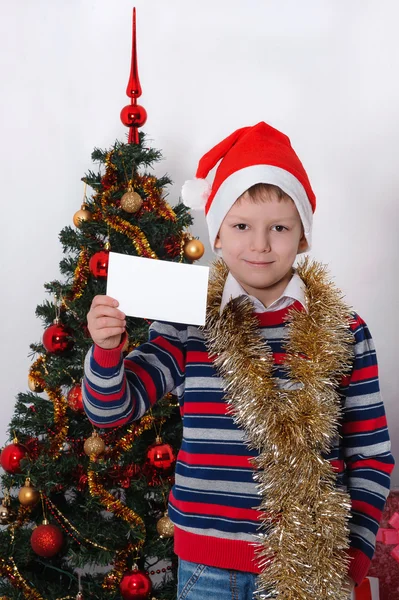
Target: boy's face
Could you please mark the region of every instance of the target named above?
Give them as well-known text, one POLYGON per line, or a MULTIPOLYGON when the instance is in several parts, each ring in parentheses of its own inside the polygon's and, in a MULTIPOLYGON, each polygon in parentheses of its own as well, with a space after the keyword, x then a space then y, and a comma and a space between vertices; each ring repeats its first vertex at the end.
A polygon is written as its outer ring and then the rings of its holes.
POLYGON ((232 207, 223 221, 214 246, 221 249, 223 258, 232 274, 245 290, 268 306, 282 294, 292 275, 292 266, 298 253, 304 250, 307 246, 300 217, 294 202, 287 198, 279 199, 274 192, 265 192, 269 197, 255 202, 245 193, 232 207))

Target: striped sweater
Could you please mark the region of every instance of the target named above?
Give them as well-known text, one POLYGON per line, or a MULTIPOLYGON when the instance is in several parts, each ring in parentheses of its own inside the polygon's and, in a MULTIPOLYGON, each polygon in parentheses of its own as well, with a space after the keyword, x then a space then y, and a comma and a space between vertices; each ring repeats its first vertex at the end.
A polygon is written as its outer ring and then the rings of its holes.
MULTIPOLYGON (((123 341, 117 349, 106 350, 94 345, 86 357, 83 396, 86 413, 93 424, 99 427, 115 427, 139 418, 159 399, 170 391, 177 395, 183 421, 183 441, 177 458, 175 484, 169 497, 169 515, 175 525, 175 552, 182 559, 222 568, 259 572, 255 557, 255 538, 259 524, 257 507, 260 501, 253 478, 251 462, 257 451, 248 449, 243 431, 238 428, 228 413, 221 380, 208 354, 202 331, 198 327, 156 322, 150 327, 149 340, 123 359, 122 353, 123 341)), ((356 313, 350 326, 356 341, 352 372, 341 383, 339 392, 344 408, 340 434, 328 458, 336 470, 338 483, 347 487, 352 503, 350 526, 350 575, 358 584, 367 572, 374 550, 377 530, 390 485, 390 474, 394 466, 383 403, 380 395, 376 354, 372 338, 365 322, 356 313)), ((284 342, 287 336, 285 317, 292 307, 303 310, 302 305, 297 300, 291 306, 271 312, 256 313, 261 332, 272 349, 274 358, 274 374, 281 389, 290 384, 283 378, 284 342)))

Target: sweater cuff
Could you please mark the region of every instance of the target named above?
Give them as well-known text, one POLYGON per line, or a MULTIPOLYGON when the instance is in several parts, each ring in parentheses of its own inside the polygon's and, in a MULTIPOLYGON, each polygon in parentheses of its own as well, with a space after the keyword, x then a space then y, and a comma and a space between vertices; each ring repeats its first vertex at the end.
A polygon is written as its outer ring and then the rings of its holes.
POLYGON ((122 352, 124 346, 126 341, 127 335, 125 331, 121 338, 121 342, 116 348, 110 349, 104 349, 94 343, 93 358, 100 367, 109 368, 117 366, 121 362, 122 352))
POLYGON ((360 584, 366 576, 370 566, 371 561, 364 553, 359 550, 354 548, 350 548, 347 552, 348 557, 350 558, 350 562, 348 571, 348 575, 355 581, 356 585, 360 585, 360 584))

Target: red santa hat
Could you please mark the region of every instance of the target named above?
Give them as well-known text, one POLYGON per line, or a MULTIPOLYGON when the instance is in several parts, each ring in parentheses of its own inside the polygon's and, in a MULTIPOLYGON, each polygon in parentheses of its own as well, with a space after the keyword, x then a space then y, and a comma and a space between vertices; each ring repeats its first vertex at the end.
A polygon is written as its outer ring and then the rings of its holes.
POLYGON ((264 122, 261 122, 254 126, 239 129, 223 140, 202 157, 199 161, 195 179, 186 181, 182 189, 182 199, 185 205, 194 209, 205 209, 205 213, 209 232, 211 247, 216 252, 214 244, 221 225, 226 215, 237 199, 252 186, 258 183, 272 184, 281 188, 294 202, 301 218, 308 246, 305 251, 310 248, 313 216, 316 206, 316 200, 307 175, 287 136, 264 122), (205 179, 220 160, 212 186, 205 179))

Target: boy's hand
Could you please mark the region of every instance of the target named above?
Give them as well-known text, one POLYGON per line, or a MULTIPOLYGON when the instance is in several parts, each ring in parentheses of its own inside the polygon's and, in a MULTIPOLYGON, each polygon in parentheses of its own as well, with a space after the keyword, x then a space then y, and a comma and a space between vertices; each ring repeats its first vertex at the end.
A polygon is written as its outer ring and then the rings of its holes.
POLYGON ((117 300, 105 295, 98 295, 93 298, 90 310, 87 316, 88 328, 94 343, 104 349, 112 349, 118 347, 121 341, 121 336, 125 330, 126 325, 125 314, 116 308, 119 304, 117 300))

